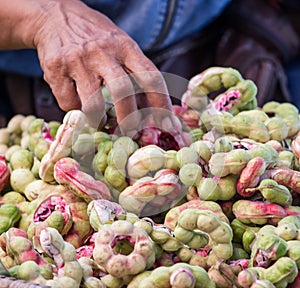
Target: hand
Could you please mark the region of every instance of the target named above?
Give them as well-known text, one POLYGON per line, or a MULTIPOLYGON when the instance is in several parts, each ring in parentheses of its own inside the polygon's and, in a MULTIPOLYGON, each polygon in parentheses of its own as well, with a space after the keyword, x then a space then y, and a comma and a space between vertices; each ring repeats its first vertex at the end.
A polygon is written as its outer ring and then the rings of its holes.
POLYGON ((156 108, 156 120, 161 121, 167 116, 172 116, 172 106, 165 83, 161 74, 150 60, 146 58, 136 43, 123 31, 114 24, 104 15, 90 8, 78 0, 60 1, 46 1, 43 7, 46 13, 39 20, 39 28, 34 38, 34 45, 37 49, 41 65, 44 72, 44 77, 50 86, 61 108, 66 111, 73 109, 82 109, 86 114, 92 126, 98 126, 105 115, 103 98, 101 94, 101 86, 105 85, 112 96, 116 111, 118 123, 124 131, 135 131, 140 121, 134 88, 129 73, 145 94, 143 102, 148 103, 150 107, 156 108))

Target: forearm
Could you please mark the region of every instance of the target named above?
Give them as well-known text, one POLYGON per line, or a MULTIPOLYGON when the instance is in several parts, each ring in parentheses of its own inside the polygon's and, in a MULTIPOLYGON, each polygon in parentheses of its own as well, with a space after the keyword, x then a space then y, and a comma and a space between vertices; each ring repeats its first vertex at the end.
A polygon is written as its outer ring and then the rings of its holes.
POLYGON ((145 107, 150 106, 157 109, 153 116, 157 125, 161 122, 167 123, 173 129, 178 126, 178 121, 172 120, 172 106, 164 79, 153 63, 147 58, 134 40, 125 32, 118 27, 106 16, 100 12, 89 7, 83 2, 79 0, 0 0, 0 49, 36 48, 44 79, 49 85, 61 108, 66 111, 80 109, 86 114, 90 125, 97 128, 105 118, 105 104, 101 92, 101 88, 104 84, 112 96, 119 126, 118 130, 134 136, 139 130, 140 118, 141 114, 137 111, 138 107, 135 97, 135 90, 128 74, 133 74, 134 82, 145 91, 145 107))
POLYGON ((0 49, 11 49, 32 48, 36 48, 34 40, 37 32, 40 26, 39 24, 43 21, 47 14, 47 10, 49 6, 55 4, 56 1, 40 0, 0 0, 0 28, 1 26, 0 35, 0 49))

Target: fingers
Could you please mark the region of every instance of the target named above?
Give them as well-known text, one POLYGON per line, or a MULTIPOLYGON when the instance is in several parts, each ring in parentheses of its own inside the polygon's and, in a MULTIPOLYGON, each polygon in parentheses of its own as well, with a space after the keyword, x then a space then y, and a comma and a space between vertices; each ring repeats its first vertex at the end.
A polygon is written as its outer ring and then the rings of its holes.
POLYGON ((67 69, 45 69, 44 79, 50 86, 53 93, 57 100, 58 104, 62 110, 67 111, 75 109, 81 109, 86 114, 87 120, 91 127, 99 128, 105 120, 105 116, 104 101, 101 93, 100 84, 100 80, 92 75, 87 74, 85 67, 79 60, 73 68, 76 73, 66 73, 67 69))
POLYGON ((132 83, 128 75, 124 70, 121 65, 112 60, 108 59, 104 61, 101 61, 101 65, 98 65, 98 71, 89 69, 89 65, 79 58, 76 62, 72 61, 72 66, 64 69, 45 69, 46 72, 44 78, 49 84, 61 108, 66 111, 74 109, 81 109, 86 114, 89 125, 96 128, 102 127, 106 120, 105 103, 101 91, 101 82, 104 82, 112 97, 114 104, 120 129, 124 133, 133 130, 137 132, 140 121, 140 116, 137 110, 137 105, 135 99, 135 95, 132 83))
POLYGON ((168 90, 164 79, 162 74, 157 68, 142 52, 137 46, 132 54, 132 52, 127 54, 125 60, 125 64, 128 69, 133 72, 133 75, 139 85, 147 95, 148 100, 151 106, 153 107, 166 109, 171 111, 172 106, 170 98, 168 94, 168 90))
POLYGON ((122 133, 128 135, 135 135, 141 128, 141 114, 137 106, 135 95, 141 91, 135 91, 132 79, 132 77, 147 98, 147 106, 142 108, 149 113, 146 108, 150 105, 152 114, 158 127, 160 127, 164 118, 172 116, 172 107, 165 82, 162 75, 151 61, 147 58, 138 50, 131 50, 131 53, 122 52, 122 58, 112 57, 114 55, 102 54, 99 61, 95 61, 95 58, 89 59, 82 57, 74 57, 74 53, 68 52, 63 59, 59 59, 46 65, 49 69, 45 69, 45 80, 49 83, 56 98, 61 108, 66 111, 74 109, 81 109, 86 115, 91 126, 98 128, 100 124, 106 121, 105 103, 101 93, 101 82, 103 82, 110 93, 113 100, 119 126, 122 133), (58 62, 65 65, 57 66, 58 62))
POLYGON ((72 79, 68 77, 61 75, 55 75, 55 77, 51 75, 53 73, 46 73, 48 74, 44 74, 44 78, 51 88, 52 92, 54 95, 57 101, 60 108, 65 111, 69 111, 73 109, 80 109, 81 107, 81 102, 75 89, 74 83, 72 79))
POLYGON ((181 148, 190 142, 188 138, 183 135, 182 127, 181 123, 177 117, 173 114, 172 109, 172 104, 165 81, 162 75, 152 62, 141 54, 137 54, 131 53, 127 58, 126 65, 133 73, 134 78, 147 96, 147 99, 151 107, 152 114, 157 127, 164 131, 170 132, 176 139, 176 140, 181 148), (138 55, 138 59, 135 59, 136 55, 138 55))
POLYGON ((150 60, 143 55, 142 52, 136 54, 132 53, 127 56, 125 64, 133 74, 132 74, 135 80, 141 88, 146 95, 149 103, 153 110, 152 112, 156 122, 159 123, 163 120, 163 118, 172 114, 172 105, 171 100, 168 94, 168 90, 164 79, 161 73, 150 60))
POLYGON ((106 121, 106 116, 105 105, 103 97, 101 92, 101 88, 98 88, 95 92, 95 90, 86 91, 85 93, 79 93, 81 100, 82 106, 81 110, 85 113, 89 125, 94 128, 102 128, 106 121))
POLYGON ((136 102, 134 87, 130 77, 134 77, 135 81, 145 94, 147 99, 144 103, 153 108, 152 112, 156 121, 160 122, 168 115, 172 114, 172 107, 165 82, 161 74, 150 60, 146 58, 138 46, 130 37, 111 22, 107 17, 102 14, 80 6, 80 8, 86 9, 83 14, 75 9, 68 9, 68 5, 62 5, 60 13, 53 12, 44 24, 36 41, 39 57, 45 75, 45 79, 49 84, 62 110, 81 109, 87 116, 90 124, 94 127, 104 119, 105 114, 105 105, 101 92, 102 80, 112 96, 119 126, 123 132, 140 130, 141 115, 136 102), (61 29, 53 29, 56 20, 64 24, 61 29))
POLYGON ((101 83, 99 78, 92 74, 88 74, 83 64, 81 67, 77 67, 77 72, 74 78, 76 85, 76 91, 80 98, 81 102, 81 110, 85 113, 89 125, 94 128, 102 127, 106 120, 105 103, 101 91, 101 83))
POLYGON ((131 80, 129 76, 125 71, 120 64, 111 61, 108 63, 103 63, 99 72, 102 78, 103 77, 106 88, 108 89, 112 97, 114 104, 117 116, 117 120, 120 128, 122 132, 127 134, 131 131, 138 131, 140 122, 140 115, 137 108, 137 104, 135 98, 135 92, 131 80))

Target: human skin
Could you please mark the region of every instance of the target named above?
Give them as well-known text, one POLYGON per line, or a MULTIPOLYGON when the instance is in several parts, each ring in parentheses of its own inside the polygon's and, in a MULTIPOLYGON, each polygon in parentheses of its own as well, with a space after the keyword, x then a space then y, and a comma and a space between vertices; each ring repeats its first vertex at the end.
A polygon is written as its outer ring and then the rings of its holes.
POLYGON ((141 115, 137 112, 139 108, 135 95, 133 85, 128 75, 133 73, 134 80, 142 90, 144 96, 142 100, 146 107, 150 107, 159 125, 166 116, 173 121, 172 106, 164 80, 156 67, 143 53, 136 42, 104 15, 97 11, 90 8, 82 2, 77 0, 26 0, 0 0, 1 7, 0 12, 0 49, 14 49, 33 48, 37 50, 45 81, 49 84, 61 108, 66 111, 74 109, 80 109, 87 115, 89 123, 93 126, 98 126, 101 121, 105 121, 104 99, 101 95, 101 86, 105 85, 112 96, 120 129, 124 132, 132 131, 128 135, 133 135, 140 129, 139 125, 141 115))

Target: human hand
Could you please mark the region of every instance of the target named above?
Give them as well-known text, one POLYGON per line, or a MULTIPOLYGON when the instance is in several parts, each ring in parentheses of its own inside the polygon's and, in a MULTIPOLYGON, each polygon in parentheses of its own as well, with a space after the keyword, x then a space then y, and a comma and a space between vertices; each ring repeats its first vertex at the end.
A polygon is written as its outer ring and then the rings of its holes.
POLYGON ((86 114, 91 125, 98 126, 101 120, 105 120, 104 100, 101 94, 101 87, 105 84, 111 95, 114 103, 117 116, 117 120, 122 131, 133 134, 138 131, 141 117, 139 113, 132 78, 140 88, 138 92, 143 92, 143 103, 151 107, 155 119, 159 124, 166 116, 173 118, 171 101, 164 81, 162 76, 153 63, 145 56, 136 43, 123 31, 114 24, 104 15, 90 8, 78 0, 62 1, 52 0, 54 1, 46 1, 43 7, 46 13, 39 20, 39 28, 34 38, 34 45, 37 49, 41 65, 44 72, 44 77, 50 86, 61 108, 66 111, 73 109, 81 109, 86 114))

